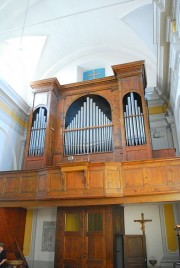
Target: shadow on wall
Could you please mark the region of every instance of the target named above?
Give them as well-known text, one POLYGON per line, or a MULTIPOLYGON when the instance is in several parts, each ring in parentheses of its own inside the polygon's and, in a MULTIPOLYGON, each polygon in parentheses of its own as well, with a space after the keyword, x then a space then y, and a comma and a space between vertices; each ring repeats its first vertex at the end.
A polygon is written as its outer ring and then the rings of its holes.
POLYGON ((178 145, 180 149, 180 134, 179 136, 180 132, 180 94, 177 99, 177 100, 174 110, 174 114, 176 129, 177 133, 178 145))
POLYGON ((0 171, 4 171, 15 170, 17 169, 17 162, 15 152, 12 141, 9 136, 5 131, 5 130, 0 127, 0 171))

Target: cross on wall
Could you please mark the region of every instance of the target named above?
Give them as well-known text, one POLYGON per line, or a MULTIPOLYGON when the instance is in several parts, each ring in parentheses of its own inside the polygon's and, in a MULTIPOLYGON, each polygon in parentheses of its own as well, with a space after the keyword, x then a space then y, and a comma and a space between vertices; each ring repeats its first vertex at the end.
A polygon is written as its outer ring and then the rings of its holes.
POLYGON ((149 222, 153 222, 152 221, 151 219, 144 219, 144 213, 141 213, 141 219, 137 220, 134 220, 134 222, 137 222, 141 224, 141 229, 144 236, 145 234, 145 223, 149 222))

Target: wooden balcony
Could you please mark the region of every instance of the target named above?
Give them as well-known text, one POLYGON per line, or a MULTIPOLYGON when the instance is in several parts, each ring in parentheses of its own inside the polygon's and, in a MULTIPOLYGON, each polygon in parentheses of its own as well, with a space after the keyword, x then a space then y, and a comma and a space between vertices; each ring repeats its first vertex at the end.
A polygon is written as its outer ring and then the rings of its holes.
POLYGON ((84 162, 74 163, 65 163, 58 166, 45 168, 37 170, 27 170, 4 172, 0 173, 0 207, 13 206, 58 206, 63 206, 103 204, 116 204, 131 203, 150 202, 173 201, 180 200, 180 158, 165 158, 149 160, 125 162, 93 163, 84 162))

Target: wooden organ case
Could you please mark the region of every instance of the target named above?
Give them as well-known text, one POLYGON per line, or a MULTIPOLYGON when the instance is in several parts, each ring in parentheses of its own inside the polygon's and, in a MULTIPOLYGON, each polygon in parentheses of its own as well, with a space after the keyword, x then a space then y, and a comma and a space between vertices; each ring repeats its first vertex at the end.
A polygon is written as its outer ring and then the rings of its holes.
POLYGON ((144 63, 143 61, 113 66, 114 76, 66 85, 60 85, 56 78, 33 82, 31 85, 33 89, 34 98, 31 116, 30 115, 28 134, 25 155, 24 168, 29 169, 40 168, 46 166, 50 166, 68 162, 116 162, 148 159, 152 157, 152 151, 149 130, 148 116, 144 92, 146 85, 146 79, 144 63))

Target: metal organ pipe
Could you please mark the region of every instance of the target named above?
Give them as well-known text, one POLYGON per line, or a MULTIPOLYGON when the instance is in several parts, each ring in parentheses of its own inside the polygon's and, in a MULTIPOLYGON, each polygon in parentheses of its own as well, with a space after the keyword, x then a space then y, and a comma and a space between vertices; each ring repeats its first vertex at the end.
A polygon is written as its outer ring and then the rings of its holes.
MULTIPOLYGON (((96 142, 96 132, 94 127, 92 130, 92 136, 93 140, 92 143, 93 141, 92 148, 92 152, 95 152, 96 142)), ((96 107, 94 101, 93 103, 93 121, 92 126, 95 127, 96 125, 96 113, 95 115, 96 111, 96 107)))
POLYGON ((135 98, 134 92, 133 94, 132 92, 129 94, 131 95, 126 98, 126 103, 124 113, 124 122, 125 128, 126 142, 127 146, 134 146, 141 145, 146 143, 145 130, 144 119, 143 115, 141 111, 141 107, 139 105, 138 107, 138 102, 135 98))
MULTIPOLYGON (((86 133, 84 129, 83 132, 83 153, 86 153, 86 133)), ((83 124, 83 128, 85 128, 87 120, 86 122, 86 102, 84 102, 84 107, 83 105, 84 110, 83 112, 84 112, 83 124)))
POLYGON ((137 128, 138 144, 141 144, 141 139, 140 126, 140 122, 138 114, 138 107, 137 100, 135 100, 135 112, 136 116, 137 128))
POLYGON ((87 96, 86 100, 81 107, 70 123, 66 128, 64 132, 64 155, 73 155, 89 153, 103 152, 107 152, 112 150, 112 122, 102 110, 95 103, 92 98, 88 97, 87 96))
MULTIPOLYGON (((99 152, 99 147, 100 149, 99 144, 100 144, 99 135, 99 128, 96 129, 96 134, 94 135, 96 135, 95 139, 96 145, 95 152, 99 152)), ((99 124, 99 109, 96 105, 96 126, 100 125, 99 124)))
MULTIPOLYGON (((89 126, 92 127, 93 125, 93 120, 92 122, 93 118, 93 102, 92 101, 94 100, 90 99, 90 106, 89 111, 91 112, 91 116, 89 116, 90 122, 89 126)), ((89 152, 92 153, 92 147, 93 139, 92 132, 92 128, 90 128, 90 134, 89 138, 90 148, 89 152)))
POLYGON ((46 110, 44 107, 40 107, 39 109, 34 112, 33 120, 32 125, 30 138, 30 142, 28 154, 30 156, 39 156, 43 155, 44 151, 45 132, 46 126, 47 117, 46 114, 46 110))

